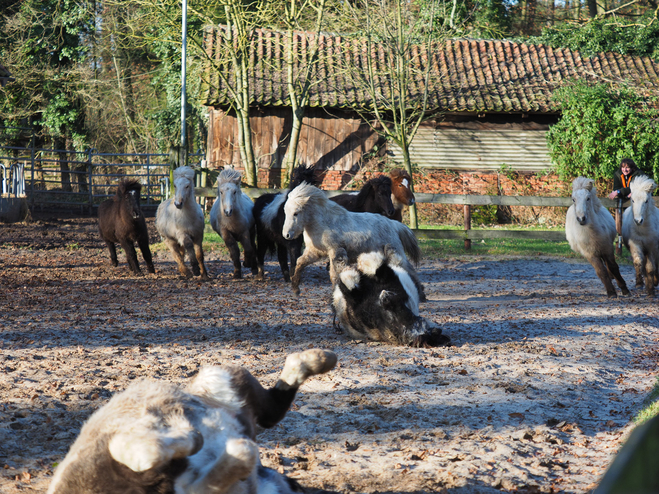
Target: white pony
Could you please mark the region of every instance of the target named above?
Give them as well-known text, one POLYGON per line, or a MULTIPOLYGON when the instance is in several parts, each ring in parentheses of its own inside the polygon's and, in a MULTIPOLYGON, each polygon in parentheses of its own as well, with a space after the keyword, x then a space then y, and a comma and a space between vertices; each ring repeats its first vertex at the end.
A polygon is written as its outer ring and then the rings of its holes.
POLYGON ((594 180, 582 177, 578 177, 573 181, 572 204, 568 209, 566 217, 566 236, 572 250, 582 255, 590 262, 606 289, 608 297, 617 297, 616 291, 611 281, 611 277, 614 276, 623 295, 629 295, 629 291, 616 263, 613 244, 616 233, 615 222, 610 212, 602 206, 594 187, 594 180))
POLYGON ((652 196, 653 191, 657 188, 657 184, 649 177, 641 175, 633 179, 630 186, 632 207, 627 208, 623 215, 623 221, 622 234, 625 245, 631 253, 636 273, 636 286, 642 288, 644 276, 646 292, 650 296, 654 295, 655 286, 659 283, 659 273, 658 269, 659 257, 659 212, 652 196))
POLYGON ((407 253, 413 262, 417 263, 420 257, 420 250, 414 233, 405 225, 378 214, 351 212, 328 199, 323 191, 305 182, 289 192, 284 208, 286 217, 281 235, 288 240, 304 235, 305 251, 298 261, 291 281, 294 294, 300 294, 299 285, 303 269, 308 265, 326 257, 330 260, 330 279, 335 286, 338 276, 333 261, 339 248, 345 249, 350 263, 355 263, 360 253, 375 251, 384 252, 385 245, 402 258, 402 267, 409 273, 418 289, 421 299, 424 300, 423 290, 416 273, 406 256, 407 253))
POLYGON ((178 266, 180 274, 187 278, 201 275, 201 279, 208 279, 208 274, 205 267, 202 246, 205 222, 203 213, 200 206, 195 202, 194 189, 194 170, 186 165, 174 170, 174 176, 175 196, 161 203, 157 209, 156 220, 156 227, 166 245, 168 246, 178 266), (187 252, 192 269, 192 274, 186 266, 184 260, 185 252, 187 252))
POLYGON ((252 211, 254 204, 250 198, 240 190, 241 173, 233 169, 223 169, 218 178, 218 196, 210 212, 210 223, 212 227, 223 239, 230 253, 234 268, 233 279, 242 279, 239 243, 243 246, 245 261, 245 267, 251 268, 253 276, 258 274, 255 249, 255 222, 252 211))

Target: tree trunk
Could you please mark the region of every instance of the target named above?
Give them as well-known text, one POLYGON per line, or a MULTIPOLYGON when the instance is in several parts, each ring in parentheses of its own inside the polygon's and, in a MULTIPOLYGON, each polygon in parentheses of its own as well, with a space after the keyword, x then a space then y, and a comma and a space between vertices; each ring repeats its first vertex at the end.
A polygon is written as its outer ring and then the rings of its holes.
MULTIPOLYGON (((403 146, 401 149, 403 157, 404 166, 410 177, 414 177, 413 176, 410 157, 409 152, 409 147, 403 146)), ((418 229, 418 221, 417 217, 416 204, 409 207, 410 224, 410 228, 414 229, 418 229)), ((410 190, 414 193, 414 181, 413 179, 411 184, 410 182, 410 190)))

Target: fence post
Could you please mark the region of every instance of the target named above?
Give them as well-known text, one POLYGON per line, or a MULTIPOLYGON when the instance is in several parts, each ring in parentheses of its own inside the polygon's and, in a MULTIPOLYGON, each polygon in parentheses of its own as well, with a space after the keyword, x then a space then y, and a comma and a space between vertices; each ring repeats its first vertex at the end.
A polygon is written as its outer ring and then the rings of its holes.
POLYGON ((93 214, 93 178, 92 149, 88 147, 87 154, 88 181, 89 197, 89 215, 92 216, 93 214))
POLYGON ((615 216, 616 230, 618 234, 618 241, 616 245, 616 254, 622 255, 622 210, 623 198, 617 198, 616 211, 615 216))
POLYGON ((30 184, 29 188, 30 192, 30 197, 29 201, 30 207, 32 210, 34 206, 35 196, 34 192, 35 172, 35 168, 36 152, 35 145, 36 147, 35 139, 34 130, 31 137, 31 163, 30 184))
MULTIPOLYGON (((465 203, 464 208, 464 228, 467 233, 465 234, 469 235, 469 231, 471 228, 471 206, 465 203)), ((465 238, 464 242, 464 246, 465 250, 471 250, 471 239, 465 238)))

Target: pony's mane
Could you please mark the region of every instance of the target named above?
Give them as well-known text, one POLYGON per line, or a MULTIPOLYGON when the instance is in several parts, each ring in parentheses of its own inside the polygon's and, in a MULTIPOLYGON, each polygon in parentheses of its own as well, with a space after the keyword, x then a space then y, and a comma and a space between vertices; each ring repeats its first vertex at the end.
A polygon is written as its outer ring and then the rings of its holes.
POLYGON ((380 175, 380 176, 373 178, 372 178, 365 183, 363 189, 362 187, 362 191, 366 186, 368 184, 373 187, 379 187, 384 185, 388 183, 391 184, 392 182, 391 178, 385 175, 380 175))
POLYGON ((647 194, 651 194, 657 187, 657 185, 654 180, 649 177, 645 175, 639 175, 633 179, 630 185, 632 192, 641 191, 647 194))
POLYGON ((572 186, 573 192, 582 189, 586 190, 590 192, 594 190, 594 180, 589 178, 583 177, 577 177, 573 182, 572 186))
POLYGON ((234 169, 230 168, 224 168, 218 177, 218 186, 225 183, 233 183, 236 185, 240 186, 242 176, 240 172, 234 169))
POLYGON ((289 187, 290 191, 299 185, 304 182, 314 185, 316 185, 315 172, 315 167, 302 164, 300 164, 293 171, 289 187))
POLYGON ((391 179, 394 180, 406 178, 411 181, 411 178, 406 170, 397 168, 399 169, 395 169, 391 170, 390 175, 391 179))
POLYGON ((141 191, 142 185, 138 180, 132 179, 123 179, 119 184, 116 194, 118 196, 122 196, 127 192, 133 190, 137 191, 141 191))
POLYGON ((181 166, 183 167, 176 168, 173 173, 174 177, 174 180, 181 177, 186 178, 191 181, 193 181, 195 176, 195 172, 191 167, 185 166, 181 166))
POLYGON ((323 191, 312 185, 306 182, 302 182, 302 183, 289 192, 287 200, 291 201, 298 206, 302 206, 306 200, 316 204, 326 204, 328 201, 323 191))

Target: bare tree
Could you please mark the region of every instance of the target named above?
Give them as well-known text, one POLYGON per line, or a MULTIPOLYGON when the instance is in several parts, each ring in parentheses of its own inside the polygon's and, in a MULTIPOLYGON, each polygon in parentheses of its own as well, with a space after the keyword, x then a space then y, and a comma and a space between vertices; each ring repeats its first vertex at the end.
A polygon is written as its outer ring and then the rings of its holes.
POLYGON ((286 44, 285 49, 285 57, 287 68, 287 82, 288 94, 292 112, 292 125, 289 143, 283 164, 286 171, 284 185, 288 185, 293 171, 297 163, 297 150, 304 117, 313 85, 317 67, 319 62, 320 38, 325 10, 326 0, 289 0, 285 5, 286 44), (315 13, 315 20, 313 32, 300 30, 300 19, 305 15, 305 9, 312 9, 315 13), (306 37, 301 48, 296 50, 296 36, 306 37))
MULTIPOLYGON (((412 163, 410 157, 410 146, 421 123, 430 116, 428 103, 431 84, 433 53, 441 38, 439 27, 432 24, 439 1, 433 0, 428 1, 429 11, 424 12, 413 8, 413 4, 404 0, 357 0, 354 6, 347 3, 354 18, 362 23, 364 35, 362 53, 346 53, 347 77, 371 99, 364 109, 358 110, 373 129, 398 145, 401 151, 404 167, 412 176, 412 163), (422 17, 425 13, 429 23, 424 23, 422 17)), ((416 209, 413 205, 410 209, 410 227, 418 228, 416 209)))

